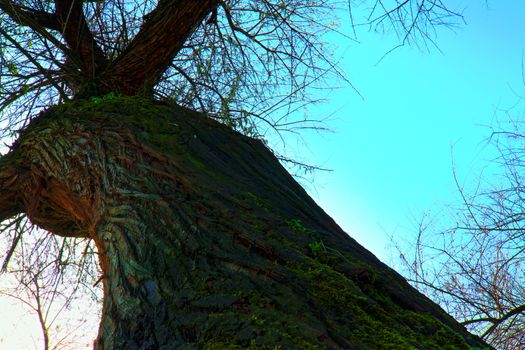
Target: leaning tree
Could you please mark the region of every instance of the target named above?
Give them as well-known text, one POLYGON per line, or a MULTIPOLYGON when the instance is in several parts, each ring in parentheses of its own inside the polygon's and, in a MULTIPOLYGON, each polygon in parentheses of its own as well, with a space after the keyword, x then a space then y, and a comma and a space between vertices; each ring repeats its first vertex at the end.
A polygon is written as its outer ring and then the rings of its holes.
MULTIPOLYGON (((303 191, 262 141, 269 131, 313 126, 310 121, 289 119, 297 109, 317 98, 306 93, 330 75, 342 76, 321 44, 324 33, 334 29, 327 21, 335 4, 327 1, 206 0, 82 1, 78 0, 28 1, 0 0, 1 74, 1 123, 3 140, 14 139, 7 153, 0 158, 0 217, 5 237, 12 238, 3 265, 4 271, 23 243, 27 222, 48 232, 36 249, 49 248, 47 257, 57 273, 72 265, 87 271, 85 256, 97 256, 101 275, 97 282, 103 286, 103 310, 95 349, 252 348, 434 348, 465 349, 486 345, 351 238, 303 191), (75 254, 80 242, 93 243, 81 254, 75 254)), ((369 25, 399 24, 403 42, 415 35, 429 36, 427 29, 452 14, 440 1, 406 1, 391 8, 379 0, 373 7, 369 25)), ((38 277, 48 264, 37 263, 24 265, 38 277)))

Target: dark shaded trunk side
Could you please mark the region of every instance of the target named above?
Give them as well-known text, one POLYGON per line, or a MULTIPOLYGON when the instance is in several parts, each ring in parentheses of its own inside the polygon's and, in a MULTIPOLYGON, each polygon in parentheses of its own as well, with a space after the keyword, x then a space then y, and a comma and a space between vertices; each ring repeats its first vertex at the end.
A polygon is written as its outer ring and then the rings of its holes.
POLYGON ((21 208, 39 225, 57 234, 91 236, 96 241, 104 274, 104 307, 96 349, 160 349, 193 348, 216 349, 256 348, 317 349, 386 349, 390 348, 459 349, 485 345, 344 232, 299 186, 261 142, 247 138, 195 112, 135 98, 119 98, 101 103, 83 102, 54 108, 33 122, 10 155, 0 161, 0 192, 15 198, 11 207, 0 199, 0 218, 21 208), (18 168, 16 178, 7 191, 8 172, 18 168))

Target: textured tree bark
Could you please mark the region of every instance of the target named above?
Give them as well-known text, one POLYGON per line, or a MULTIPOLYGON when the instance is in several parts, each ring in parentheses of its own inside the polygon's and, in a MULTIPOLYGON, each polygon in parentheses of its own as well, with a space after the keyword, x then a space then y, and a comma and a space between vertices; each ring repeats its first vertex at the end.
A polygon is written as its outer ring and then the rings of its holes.
POLYGON ((125 95, 132 96, 140 95, 147 96, 151 95, 152 89, 172 61, 175 56, 182 48, 186 40, 203 20, 208 15, 217 7, 218 0, 164 0, 159 2, 158 6, 144 18, 144 22, 139 33, 127 46, 125 50, 111 64, 100 80, 99 93, 118 92, 125 95))
POLYGON ((92 79, 104 69, 108 63, 103 51, 95 40, 86 22, 83 12, 83 8, 82 1, 74 0, 55 0, 56 14, 56 19, 59 23, 60 31, 65 41, 70 49, 70 54, 75 57, 69 57, 70 62, 75 62, 82 72, 82 76, 92 79))
POLYGON ((9 153, 0 162, 0 220, 23 211, 37 224, 59 235, 92 237, 97 245, 103 272, 104 294, 103 313, 95 349, 237 349, 241 348, 330 349, 468 349, 472 346, 487 346, 481 340, 471 335, 453 319, 345 233, 299 186, 261 142, 247 138, 195 112, 142 99, 124 97, 100 102, 82 102, 56 107, 34 120, 9 153))

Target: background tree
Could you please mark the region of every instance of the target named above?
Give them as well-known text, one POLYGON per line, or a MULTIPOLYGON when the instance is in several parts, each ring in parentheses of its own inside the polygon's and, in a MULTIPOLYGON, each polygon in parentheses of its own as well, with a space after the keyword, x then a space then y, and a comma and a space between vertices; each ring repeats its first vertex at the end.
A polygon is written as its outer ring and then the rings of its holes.
MULTIPOLYGON (((23 309, 28 311, 39 326, 43 349, 47 350, 78 349, 92 342, 93 334, 88 331, 93 325, 93 320, 99 318, 101 295, 100 286, 96 287, 96 282, 100 275, 93 246, 89 241, 77 239, 66 239, 38 229, 23 216, 18 216, 3 223, 2 231, 5 236, 1 244, 3 252, 7 252, 3 263, 10 261, 9 272, 16 282, 7 284, 3 283, 0 295, 22 304, 23 309), (8 246, 9 241, 17 241, 17 249, 13 251, 14 245, 8 246)), ((7 271, 7 265, 3 265, 3 272, 7 271)))
POLYGON ((523 264, 525 260, 525 248, 523 243, 524 219, 524 181, 522 168, 524 163, 523 120, 515 120, 505 110, 505 121, 494 129, 489 141, 500 156, 489 163, 474 185, 468 183, 464 186, 454 173, 461 204, 439 214, 440 220, 426 216, 420 223, 417 238, 411 253, 403 252, 402 259, 411 281, 422 291, 437 301, 449 312, 470 329, 498 349, 519 349, 525 347, 525 308, 523 264))
MULTIPOLYGON (((104 290, 102 317, 96 349, 155 349, 191 345, 207 348, 324 346, 334 348, 373 346, 446 346, 484 345, 343 232, 290 177, 263 144, 230 129, 262 139, 271 130, 311 127, 307 120, 290 119, 296 109, 317 99, 307 93, 331 74, 344 78, 321 45, 323 34, 333 28, 324 21, 336 4, 322 1, 124 1, 98 2, 63 0, 43 2, 0 0, 2 59, 1 109, 4 139, 16 138, 8 153, 0 159, 0 216, 12 239, 3 268, 22 245, 24 215, 34 224, 50 232, 49 239, 63 236, 43 258, 52 260, 35 266, 53 266, 60 276, 62 263, 71 257, 82 271, 85 265, 77 249, 82 244, 88 253, 95 244, 104 290)), ((367 23, 381 26, 388 20, 404 29, 403 43, 416 33, 425 33, 436 17, 452 13, 439 3, 406 1, 367 23)), ((31 265, 26 270, 35 289, 40 289, 40 270, 31 265)), ((56 284, 50 284, 52 296, 58 294, 56 284)))

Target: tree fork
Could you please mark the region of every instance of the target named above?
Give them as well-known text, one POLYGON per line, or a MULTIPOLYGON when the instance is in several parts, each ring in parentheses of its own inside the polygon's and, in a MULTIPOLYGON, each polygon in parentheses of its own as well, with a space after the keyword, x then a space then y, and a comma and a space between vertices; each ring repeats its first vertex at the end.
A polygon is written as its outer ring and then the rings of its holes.
POLYGON ((151 96, 154 87, 188 38, 204 19, 217 9, 218 0, 161 0, 155 9, 145 16, 141 29, 114 60, 109 61, 97 42, 89 28, 83 13, 83 1, 69 0, 55 0, 55 13, 49 13, 17 5, 9 0, 0 0, 0 8, 19 24, 27 26, 42 34, 60 48, 69 59, 64 65, 68 70, 67 75, 74 75, 75 68, 79 67, 81 74, 70 78, 69 85, 79 98, 85 98, 95 95, 104 95, 110 92, 114 92, 129 96, 151 96), (66 43, 65 47, 52 36, 46 29, 59 30, 66 43))
POLYGON ((8 155, 0 159, 0 197, 0 215, 2 219, 23 211, 38 225, 60 235, 90 237, 96 241, 103 273, 104 303, 96 349, 170 349, 186 346, 208 349, 243 348, 252 346, 272 349, 276 346, 292 349, 318 348, 347 349, 399 347, 467 349, 471 346, 486 346, 438 307, 340 229, 291 177, 262 143, 241 135, 193 111, 137 98, 122 97, 97 103, 79 101, 69 105, 54 107, 31 123, 8 155))
POLYGON ((153 11, 146 15, 141 29, 134 39, 129 43, 121 54, 111 64, 101 80, 103 92, 117 92, 130 96, 141 95, 150 96, 154 85, 171 63, 176 54, 181 50, 186 40, 203 20, 217 8, 218 0, 162 0, 153 11))

